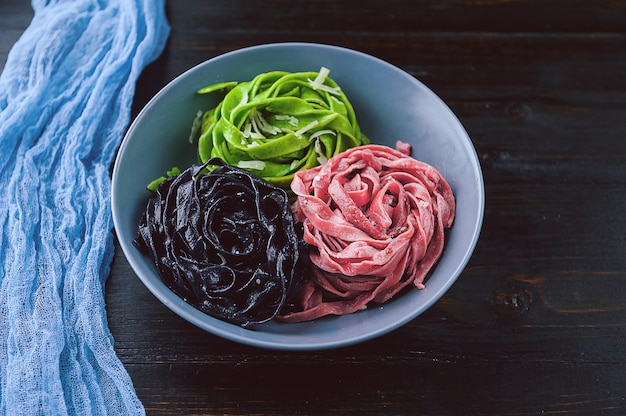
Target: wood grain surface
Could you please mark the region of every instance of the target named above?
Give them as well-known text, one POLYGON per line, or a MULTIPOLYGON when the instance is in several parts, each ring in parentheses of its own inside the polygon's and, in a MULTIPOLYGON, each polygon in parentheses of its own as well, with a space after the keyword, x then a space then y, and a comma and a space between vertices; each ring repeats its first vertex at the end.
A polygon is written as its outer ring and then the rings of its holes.
MULTIPOLYGON (((166 52, 145 70, 137 86, 134 114, 166 83, 192 66, 222 53, 257 44, 287 41, 308 41, 349 47, 380 57, 414 75, 443 99, 461 120, 473 141, 482 165, 486 190, 486 211, 481 237, 470 263, 450 291, 427 312, 392 333, 356 346, 321 352, 280 352, 239 345, 204 332, 171 313, 145 289, 118 249, 106 287, 108 317, 117 352, 130 374, 148 414, 273 415, 617 415, 626 414, 626 28, 626 1, 453 0, 443 1, 390 0, 386 1, 205 1, 171 0, 166 4, 172 29, 166 52)), ((7 52, 33 16, 28 3, 18 0, 2 0, 0 7, 0 68, 5 63, 7 52)))

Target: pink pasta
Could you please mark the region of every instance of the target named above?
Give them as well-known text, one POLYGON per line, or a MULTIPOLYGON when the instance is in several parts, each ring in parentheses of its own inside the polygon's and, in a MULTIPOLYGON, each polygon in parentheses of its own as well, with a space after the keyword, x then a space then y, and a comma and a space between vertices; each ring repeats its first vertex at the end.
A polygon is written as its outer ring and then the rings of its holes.
POLYGON ((312 272, 300 290, 294 310, 281 315, 279 319, 286 322, 298 322, 311 320, 327 315, 343 315, 363 309, 370 303, 382 304, 411 284, 423 290, 426 276, 440 257, 444 247, 444 230, 452 226, 455 214, 455 199, 449 184, 434 167, 410 157, 410 145, 398 141, 397 150, 382 145, 366 145, 353 148, 335 156, 322 166, 297 173, 290 187, 297 196, 295 207, 296 219, 304 224, 306 242, 311 246, 312 272))

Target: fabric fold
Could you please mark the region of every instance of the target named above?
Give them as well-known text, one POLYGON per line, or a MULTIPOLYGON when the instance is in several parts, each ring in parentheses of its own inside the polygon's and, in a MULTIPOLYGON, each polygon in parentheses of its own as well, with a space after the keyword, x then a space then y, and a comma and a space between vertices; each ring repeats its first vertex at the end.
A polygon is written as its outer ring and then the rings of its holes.
POLYGON ((106 317, 104 287, 114 252, 110 203, 110 167, 130 118, 130 111, 136 82, 142 70, 162 52, 169 34, 164 0, 33 0, 33 21, 11 50, 0 78, 0 206, 0 369, 0 414, 13 415, 132 415, 145 413, 127 372, 115 352, 106 317))

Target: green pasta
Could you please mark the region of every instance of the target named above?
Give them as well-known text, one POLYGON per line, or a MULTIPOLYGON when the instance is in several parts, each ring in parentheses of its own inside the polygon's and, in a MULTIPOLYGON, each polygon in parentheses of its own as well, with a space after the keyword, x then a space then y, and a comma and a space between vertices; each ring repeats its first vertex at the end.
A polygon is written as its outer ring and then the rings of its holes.
POLYGON ((203 163, 214 157, 220 158, 230 165, 245 169, 276 186, 288 189, 295 172, 323 164, 331 157, 349 148, 369 143, 368 139, 360 130, 353 107, 338 85, 328 76, 329 70, 323 67, 317 72, 307 72, 293 73, 276 71, 260 74, 250 81, 237 83, 231 82, 212 85, 198 90, 199 94, 212 93, 219 90, 227 90, 225 97, 216 107, 203 114, 198 141, 198 162, 203 163))

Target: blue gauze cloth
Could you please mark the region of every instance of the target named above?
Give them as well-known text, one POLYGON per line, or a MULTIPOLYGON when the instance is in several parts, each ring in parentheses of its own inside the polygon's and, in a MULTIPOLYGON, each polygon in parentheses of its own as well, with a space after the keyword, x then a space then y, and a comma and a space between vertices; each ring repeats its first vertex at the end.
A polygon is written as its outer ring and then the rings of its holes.
POLYGON ((34 19, 12 49, 0 78, 0 388, 0 415, 132 415, 145 413, 128 374, 114 351, 105 311, 104 284, 109 272, 114 250, 110 206, 110 166, 129 121, 136 80, 144 67, 162 52, 169 33, 164 0, 33 0, 34 19))

